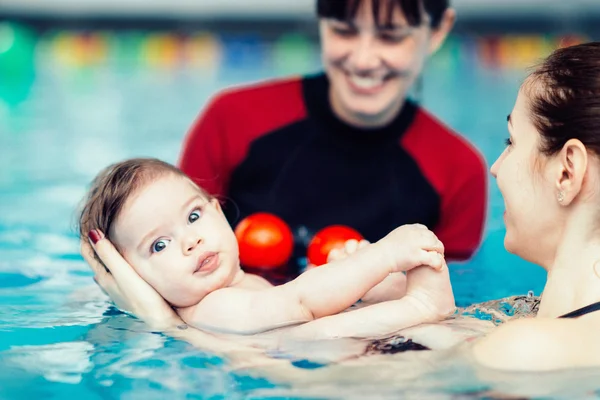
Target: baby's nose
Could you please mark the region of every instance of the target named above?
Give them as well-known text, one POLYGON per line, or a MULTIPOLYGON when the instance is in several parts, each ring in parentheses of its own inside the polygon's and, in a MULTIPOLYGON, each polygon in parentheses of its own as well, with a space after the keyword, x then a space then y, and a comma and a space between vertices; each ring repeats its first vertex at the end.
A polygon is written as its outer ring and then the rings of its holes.
POLYGON ((191 236, 184 244, 184 250, 187 254, 188 253, 192 252, 198 245, 202 243, 202 238, 197 235, 193 236, 191 236))

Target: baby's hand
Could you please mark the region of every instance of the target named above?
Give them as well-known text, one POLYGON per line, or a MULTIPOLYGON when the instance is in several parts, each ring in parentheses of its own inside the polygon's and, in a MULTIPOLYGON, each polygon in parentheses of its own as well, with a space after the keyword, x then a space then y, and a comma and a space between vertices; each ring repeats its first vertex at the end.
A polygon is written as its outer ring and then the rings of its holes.
POLYGON ((431 267, 437 270, 441 270, 445 264, 443 255, 444 251, 444 247, 441 241, 426 226, 419 224, 404 225, 397 228, 375 244, 389 261, 390 267, 390 272, 400 272, 407 271, 422 265, 431 267))
POLYGON ((357 241, 356 239, 348 239, 345 243, 343 248, 338 248, 331 250, 328 256, 327 261, 328 263, 339 260, 344 259, 358 250, 363 248, 370 244, 370 242, 366 240, 357 241))
MULTIPOLYGON (((366 293, 361 299, 362 302, 367 303, 376 303, 384 301, 395 300, 402 298, 406 292, 406 276, 402 273, 395 273, 389 275, 385 280, 381 282, 366 293)), ((328 262, 331 262, 343 259, 347 257, 370 244, 370 242, 366 240, 357 241, 356 239, 347 240, 343 248, 334 249, 329 253, 328 262)))
POLYGON ((406 295, 420 308, 427 320, 433 322, 438 321, 452 314, 455 310, 455 303, 447 265, 443 260, 441 269, 435 270, 425 267, 418 267, 413 269, 407 273, 407 290, 406 295))

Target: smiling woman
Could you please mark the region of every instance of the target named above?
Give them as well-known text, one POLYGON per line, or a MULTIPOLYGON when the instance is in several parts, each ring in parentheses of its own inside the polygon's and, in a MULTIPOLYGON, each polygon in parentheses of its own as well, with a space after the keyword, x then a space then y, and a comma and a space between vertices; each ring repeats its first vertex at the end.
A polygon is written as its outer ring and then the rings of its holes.
POLYGON ((358 231, 370 242, 377 241, 398 226, 409 223, 421 223, 432 229, 445 244, 445 254, 451 261, 470 258, 480 244, 485 217, 486 171, 480 154, 466 141, 436 119, 408 96, 426 61, 443 43, 454 22, 455 14, 446 0, 317 0, 316 5, 325 73, 266 82, 229 90, 215 96, 187 134, 179 165, 182 170, 211 194, 225 198, 224 211, 231 225, 257 212, 269 212, 283 219, 297 236, 296 250, 290 272, 297 274, 305 264, 307 237, 330 225, 346 225, 358 231))
POLYGON ((321 21, 320 26, 324 61, 331 87, 330 96, 334 112, 344 120, 359 126, 379 126, 387 124, 400 112, 409 90, 421 72, 426 58, 440 46, 454 22, 454 11, 447 9, 448 1, 425 2, 422 7, 415 1, 344 1, 318 0, 317 10, 321 21))

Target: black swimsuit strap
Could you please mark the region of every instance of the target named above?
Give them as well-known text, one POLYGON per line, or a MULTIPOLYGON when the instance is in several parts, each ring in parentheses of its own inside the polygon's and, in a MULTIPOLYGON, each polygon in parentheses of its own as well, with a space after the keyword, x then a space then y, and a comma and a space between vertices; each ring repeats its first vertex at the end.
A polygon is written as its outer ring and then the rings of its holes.
POLYGON ((600 302, 595 302, 597 303, 594 303, 576 310, 559 317, 560 318, 576 318, 586 314, 600 310, 600 302))

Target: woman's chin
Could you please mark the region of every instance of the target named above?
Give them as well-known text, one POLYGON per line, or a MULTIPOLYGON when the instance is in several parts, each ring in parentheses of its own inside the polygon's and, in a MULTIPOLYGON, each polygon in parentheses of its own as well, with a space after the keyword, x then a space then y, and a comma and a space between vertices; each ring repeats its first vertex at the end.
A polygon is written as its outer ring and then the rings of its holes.
POLYGON ((517 250, 516 245, 517 244, 515 240, 510 236, 508 232, 505 235, 504 242, 504 246, 506 251, 512 254, 516 254, 517 250))
POLYGON ((366 125, 376 124, 377 125, 383 121, 389 119, 391 115, 387 111, 386 104, 379 105, 375 102, 361 101, 355 101, 351 104, 347 104, 346 110, 353 120, 358 121, 366 125))
POLYGON ((537 263, 534 256, 536 254, 531 252, 532 248, 525 243, 522 239, 518 240, 514 238, 510 238, 508 235, 505 237, 504 244, 505 250, 509 253, 519 257, 526 261, 537 263))

